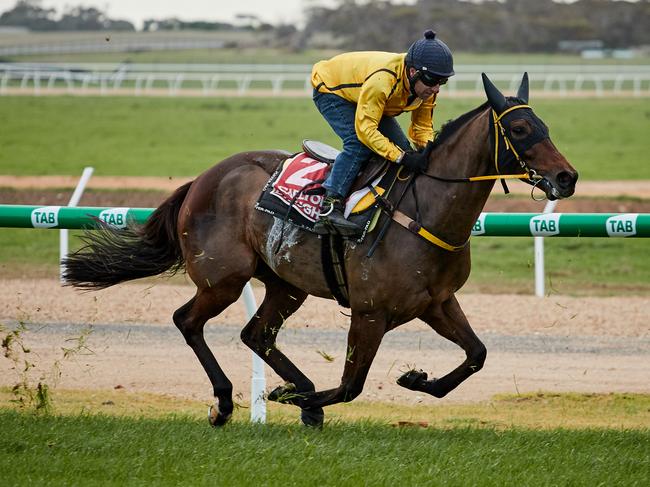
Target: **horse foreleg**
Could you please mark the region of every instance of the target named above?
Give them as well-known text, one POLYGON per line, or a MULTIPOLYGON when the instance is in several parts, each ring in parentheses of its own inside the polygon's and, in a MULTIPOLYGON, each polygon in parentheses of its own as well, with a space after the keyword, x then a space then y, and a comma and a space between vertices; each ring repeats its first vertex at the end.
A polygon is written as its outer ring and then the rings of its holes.
MULTIPOLYGON (((288 394, 299 394, 315 391, 314 385, 276 346, 277 335, 285 320, 302 305, 307 296, 305 292, 275 277, 263 279, 266 289, 265 298, 258 310, 241 332, 241 340, 269 365, 287 384, 276 389, 268 395, 269 400, 275 400, 288 394)), ((303 423, 309 426, 321 426, 325 417, 322 408, 302 409, 301 416, 303 423)))
POLYGON ((384 315, 359 313, 353 310, 350 330, 348 336, 347 350, 343 373, 340 385, 336 388, 323 391, 288 395, 285 399, 279 398, 280 402, 293 404, 305 409, 321 408, 332 404, 351 401, 361 393, 370 368, 386 330, 386 321, 384 315))
POLYGON ((409 389, 428 393, 438 398, 442 398, 470 376, 480 370, 483 366, 487 352, 486 348, 473 331, 456 298, 453 297, 441 304, 432 305, 420 318, 442 336, 459 345, 466 353, 466 360, 458 367, 446 375, 438 379, 428 379, 426 372, 413 370, 404 374, 397 380, 398 384, 409 389))
POLYGON ((187 343, 193 350, 209 378, 212 385, 217 408, 211 406, 209 414, 209 421, 214 426, 224 425, 230 418, 233 411, 232 384, 223 371, 205 341, 203 331, 206 321, 219 314, 226 308, 237 300, 244 285, 240 286, 224 286, 219 293, 216 288, 202 289, 198 290, 196 296, 176 311, 173 316, 174 322, 183 335, 187 343))

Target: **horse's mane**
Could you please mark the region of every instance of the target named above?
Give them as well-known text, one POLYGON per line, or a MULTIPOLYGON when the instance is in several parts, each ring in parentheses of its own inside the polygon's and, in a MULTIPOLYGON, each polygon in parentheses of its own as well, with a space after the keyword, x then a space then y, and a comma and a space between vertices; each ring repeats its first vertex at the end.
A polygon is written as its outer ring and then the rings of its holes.
POLYGON ((486 101, 485 103, 453 120, 449 120, 442 126, 440 131, 434 139, 433 149, 435 149, 446 142, 449 138, 470 120, 476 116, 479 113, 483 111, 489 106, 489 102, 486 101))

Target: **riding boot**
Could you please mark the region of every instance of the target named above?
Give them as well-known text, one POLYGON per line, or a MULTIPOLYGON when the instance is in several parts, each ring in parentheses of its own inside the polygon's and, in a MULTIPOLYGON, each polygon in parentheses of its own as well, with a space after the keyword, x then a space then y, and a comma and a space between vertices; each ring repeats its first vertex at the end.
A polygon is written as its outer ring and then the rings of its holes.
POLYGON ((313 229, 315 233, 322 234, 338 233, 343 236, 354 236, 361 235, 363 231, 362 227, 355 223, 347 220, 344 216, 344 204, 341 196, 328 193, 323 202, 323 210, 318 221, 315 224, 313 229))

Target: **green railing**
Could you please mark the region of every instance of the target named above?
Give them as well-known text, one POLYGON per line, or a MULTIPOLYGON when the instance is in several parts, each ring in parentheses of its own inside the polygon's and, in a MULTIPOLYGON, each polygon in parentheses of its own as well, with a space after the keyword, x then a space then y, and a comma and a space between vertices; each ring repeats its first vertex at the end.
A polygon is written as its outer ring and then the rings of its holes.
MULTIPOLYGON (((550 213, 546 214, 528 213, 482 213, 475 224, 472 234, 476 236, 503 236, 616 237, 650 237, 650 214, 568 213, 550 213)), ((97 219, 118 228, 123 228, 128 222, 143 223, 152 214, 154 208, 115 208, 13 205, 0 205, 0 227, 70 229, 92 228, 97 225, 97 219)))

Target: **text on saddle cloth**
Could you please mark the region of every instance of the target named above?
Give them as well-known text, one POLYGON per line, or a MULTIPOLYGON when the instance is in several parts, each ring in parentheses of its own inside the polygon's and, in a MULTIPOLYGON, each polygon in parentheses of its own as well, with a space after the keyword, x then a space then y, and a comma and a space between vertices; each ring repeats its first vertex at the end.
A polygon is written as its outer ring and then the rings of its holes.
POLYGON ((324 197, 323 194, 313 194, 315 189, 322 188, 322 183, 326 178, 330 169, 329 164, 315 160, 303 152, 288 159, 282 164, 282 169, 273 182, 270 189, 270 194, 287 206, 291 205, 299 214, 310 222, 314 222, 318 219, 324 197))
MULTIPOLYGON (((313 194, 322 187, 322 183, 328 175, 331 168, 329 164, 315 160, 305 153, 300 153, 283 163, 281 171, 273 183, 270 193, 286 205, 290 205, 305 218, 313 223, 318 219, 324 197, 322 194, 313 194)), ((346 202, 345 217, 352 213, 358 213, 370 207, 375 201, 375 197, 370 193, 369 188, 365 187, 351 194, 346 202)), ((381 174, 372 183, 373 187, 377 186, 381 178, 381 174)), ((384 193, 384 188, 375 188, 380 195, 384 193)))

